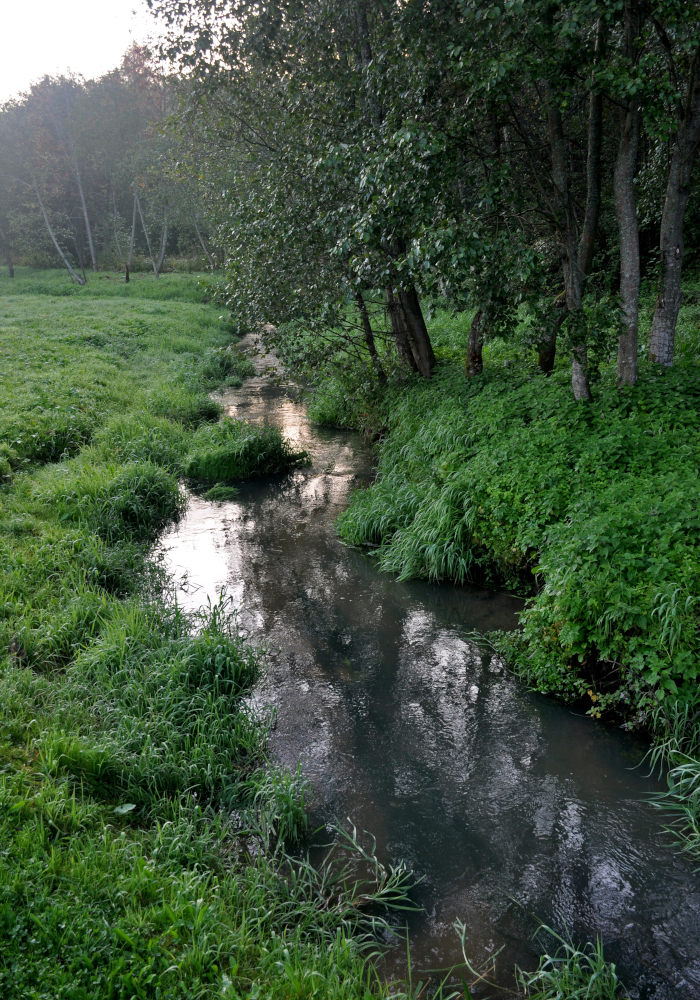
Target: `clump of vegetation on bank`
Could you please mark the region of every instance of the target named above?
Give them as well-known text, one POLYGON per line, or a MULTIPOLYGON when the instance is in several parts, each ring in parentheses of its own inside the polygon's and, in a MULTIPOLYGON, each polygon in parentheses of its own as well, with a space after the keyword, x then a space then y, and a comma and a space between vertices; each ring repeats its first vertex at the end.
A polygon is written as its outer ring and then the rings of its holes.
POLYGON ((295 451, 276 427, 270 426, 258 428, 239 420, 226 419, 216 424, 201 427, 195 435, 192 449, 184 464, 184 472, 188 479, 196 483, 229 483, 258 476, 283 473, 308 462, 308 455, 302 451, 295 451))
POLYGON ((530 973, 517 970, 518 983, 526 1000, 599 1000, 615 1000, 621 998, 623 988, 616 973, 615 966, 605 960, 600 939, 581 948, 576 947, 571 941, 543 925, 538 931, 543 949, 538 969, 530 973), (553 947, 552 954, 545 949, 553 947))
POLYGON ((128 297, 92 295, 92 285, 68 296, 55 295, 55 276, 19 274, 0 318, 5 476, 0 495, 0 704, 0 994, 5 997, 249 997, 319 996, 350 999, 388 994, 364 956, 381 922, 371 906, 406 902, 407 872, 384 868, 348 834, 320 872, 285 851, 306 834, 304 779, 271 769, 265 750, 267 726, 245 703, 260 666, 260 655, 242 639, 225 604, 189 617, 170 601, 167 579, 148 556, 157 532, 183 509, 178 480, 184 459, 206 433, 228 436, 227 425, 210 430, 219 410, 203 404, 213 377, 206 358, 226 347, 230 333, 213 308, 200 301, 194 278, 131 279, 128 297), (41 444, 52 436, 54 417, 82 429, 59 454, 41 444), (24 279, 27 294, 15 294, 24 279), (144 298, 134 295, 143 280, 144 298))
POLYGON ((593 716, 611 708, 635 722, 646 721, 661 699, 693 697, 697 678, 696 587, 700 565, 697 549, 698 514, 695 505, 698 444, 697 370, 680 367, 668 373, 646 370, 634 392, 619 392, 611 375, 603 376, 595 406, 582 408, 568 399, 565 373, 548 378, 496 368, 468 383, 455 365, 439 365, 432 380, 394 390, 384 411, 388 433, 381 447, 378 483, 356 496, 339 523, 341 535, 349 543, 374 545, 380 566, 400 575, 503 584, 535 594, 523 617, 524 630, 513 650, 523 672, 539 689, 587 701, 593 716))
MULTIPOLYGON (((349 543, 368 546, 382 568, 402 576, 505 585, 529 596, 521 632, 503 640, 511 662, 534 687, 579 702, 596 718, 610 711, 630 725, 649 727, 663 740, 672 711, 686 704, 696 727, 698 640, 696 624, 700 559, 698 554, 697 467, 700 454, 698 372, 693 349, 670 371, 643 362, 636 387, 618 389, 612 367, 601 364, 593 403, 582 406, 569 398, 568 374, 562 365, 547 378, 524 361, 516 341, 489 343, 485 370, 478 378, 465 379, 463 361, 470 316, 437 311, 430 330, 439 358, 432 379, 407 378, 378 393, 376 384, 366 393, 368 366, 315 370, 312 412, 335 423, 337 418, 380 434, 378 479, 368 490, 358 492, 338 523, 341 537, 349 543)), ((679 322, 679 344, 697 337, 692 301, 679 322)))

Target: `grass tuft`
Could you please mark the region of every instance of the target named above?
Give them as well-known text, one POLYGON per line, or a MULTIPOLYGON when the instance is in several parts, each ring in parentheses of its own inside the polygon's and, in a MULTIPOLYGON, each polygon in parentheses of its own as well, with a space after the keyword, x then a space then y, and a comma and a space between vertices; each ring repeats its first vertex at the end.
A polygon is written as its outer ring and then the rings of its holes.
POLYGON ((517 970, 518 984, 527 1000, 621 1000, 625 991, 617 976, 614 965, 605 960, 600 939, 579 949, 568 939, 558 934, 550 928, 542 925, 537 933, 546 939, 541 943, 543 947, 555 945, 554 953, 544 950, 537 971, 530 973, 517 970))
POLYGON ((302 451, 294 451, 276 427, 256 427, 244 422, 226 418, 217 424, 202 427, 195 433, 193 449, 183 465, 185 474, 192 482, 225 484, 253 477, 284 473, 308 462, 308 455, 302 451))

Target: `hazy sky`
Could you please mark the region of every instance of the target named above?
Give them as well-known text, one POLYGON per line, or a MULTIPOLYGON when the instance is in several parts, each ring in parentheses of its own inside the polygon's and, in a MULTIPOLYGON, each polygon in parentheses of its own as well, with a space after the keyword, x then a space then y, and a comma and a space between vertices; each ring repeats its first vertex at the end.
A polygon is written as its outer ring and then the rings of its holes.
POLYGON ((18 94, 46 74, 55 75, 70 71, 88 78, 99 76, 118 65, 124 52, 133 41, 144 43, 156 24, 149 14, 145 0, 0 0, 3 9, 0 26, 0 103, 18 94))

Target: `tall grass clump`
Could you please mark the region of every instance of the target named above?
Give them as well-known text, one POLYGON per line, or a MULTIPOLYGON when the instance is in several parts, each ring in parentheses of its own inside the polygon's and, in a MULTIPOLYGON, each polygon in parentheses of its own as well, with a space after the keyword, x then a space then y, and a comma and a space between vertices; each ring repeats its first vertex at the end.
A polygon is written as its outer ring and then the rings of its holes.
POLYGON ((201 376, 204 382, 216 386, 226 385, 232 387, 239 387, 245 378, 254 374, 254 367, 250 359, 243 354, 235 345, 228 345, 224 347, 212 348, 205 355, 200 367, 201 376))
POLYGON ((253 477, 283 473, 306 463, 309 457, 302 451, 295 451, 281 434, 278 428, 272 426, 256 427, 243 421, 226 418, 216 424, 203 426, 195 433, 192 449, 184 464, 184 473, 189 480, 199 483, 229 483, 253 477))
POLYGON ((667 831, 678 845, 700 861, 700 698, 693 701, 659 706, 655 712, 653 730, 656 737, 656 743, 649 753, 649 760, 652 771, 657 771, 666 784, 666 790, 652 797, 652 805, 661 810, 668 821, 667 831))
POLYGON ((55 504, 63 519, 83 524, 108 542, 132 538, 145 541, 153 540, 165 525, 178 517, 185 504, 176 479, 166 470, 148 460, 117 465, 95 465, 83 462, 52 467, 42 478, 36 499, 48 504, 55 504))
POLYGON ((189 445, 189 434, 181 422, 154 415, 146 411, 115 415, 103 425, 94 436, 93 443, 104 462, 134 463, 147 462, 175 473, 179 472, 183 453, 189 445))
MULTIPOLYGON (((625 993, 616 973, 614 965, 605 960, 602 944, 599 939, 579 949, 569 940, 544 926, 539 929, 539 935, 545 935, 553 951, 544 950, 537 970, 529 973, 517 970, 518 984, 526 1000, 623 1000, 625 993)), ((548 944, 542 941, 543 948, 548 944)))

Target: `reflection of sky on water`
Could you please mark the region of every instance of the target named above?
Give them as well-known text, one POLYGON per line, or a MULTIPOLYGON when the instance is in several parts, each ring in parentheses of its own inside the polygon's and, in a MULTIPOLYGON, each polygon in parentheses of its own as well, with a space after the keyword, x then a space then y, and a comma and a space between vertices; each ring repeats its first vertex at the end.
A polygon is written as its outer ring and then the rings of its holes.
MULTIPOLYGON (((181 599, 191 608, 215 599, 223 587, 240 607, 242 624, 272 651, 255 701, 274 705, 278 716, 271 747, 280 761, 293 768, 300 761, 313 789, 312 820, 318 823, 350 816, 360 829, 371 830, 384 857, 405 860, 423 880, 415 892, 426 912, 409 919, 414 967, 443 968, 460 959, 460 947, 452 926, 457 918, 465 921, 469 956, 478 963, 500 947, 496 977, 508 984, 515 960, 532 967, 536 948, 529 939, 539 918, 584 940, 602 934, 608 953, 640 998, 659 1000, 700 995, 700 952, 697 935, 700 895, 690 864, 673 856, 660 835, 661 820, 642 800, 655 785, 637 768, 642 749, 634 741, 525 690, 507 674, 497 657, 475 644, 468 633, 512 625, 519 601, 506 595, 415 582, 401 583, 378 571, 366 554, 341 546, 332 525, 354 487, 368 478, 371 457, 355 436, 311 429, 302 408, 260 377, 225 399, 233 416, 278 423, 293 442, 313 454, 313 466, 277 481, 243 485, 234 503, 210 504, 194 499, 182 523, 163 540, 167 563, 188 576, 191 591, 181 599)), ((388 973, 403 973, 404 953, 400 947, 385 961, 388 973)))

